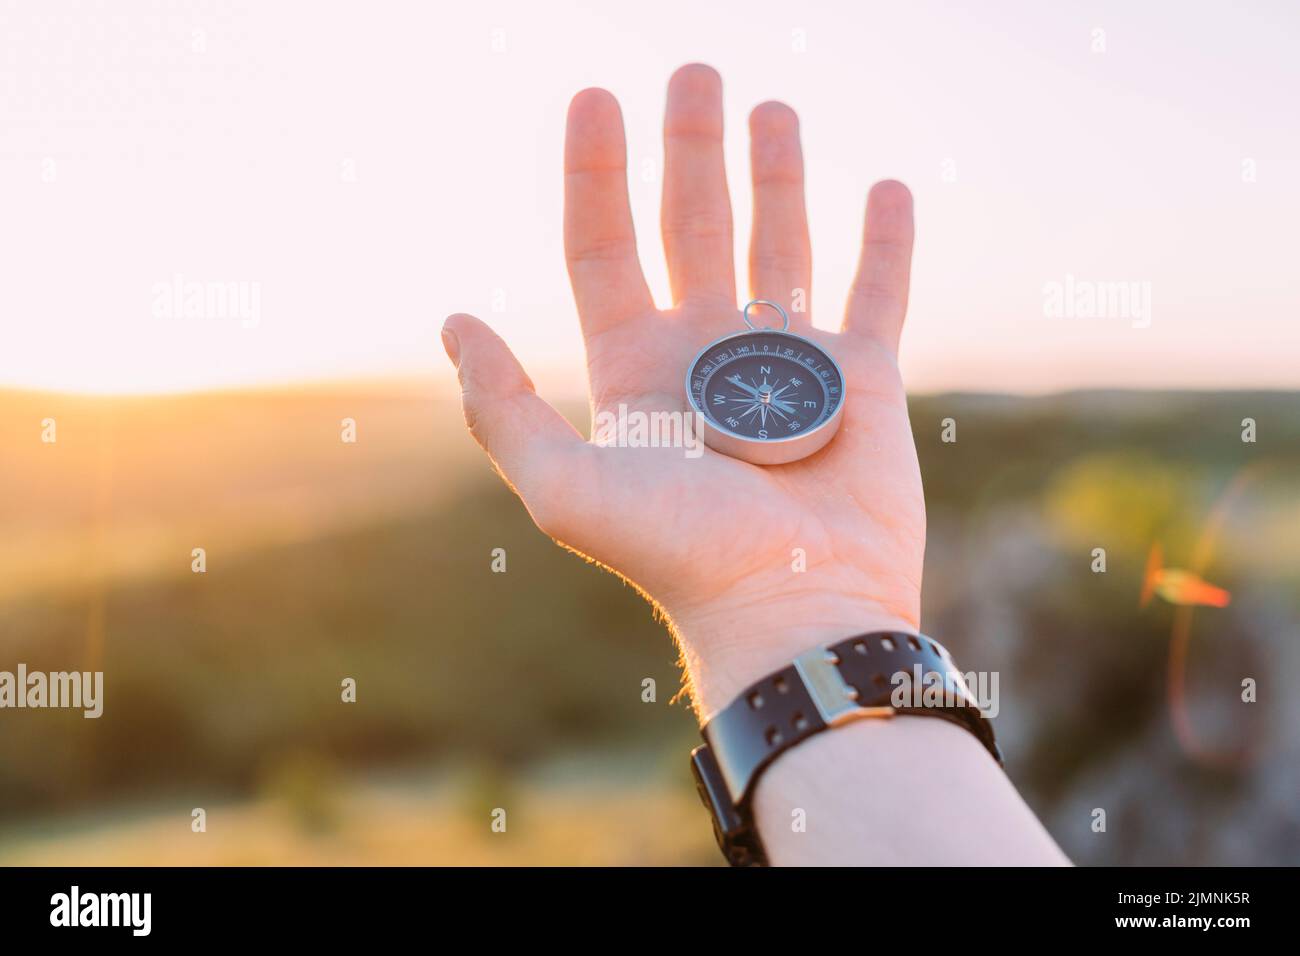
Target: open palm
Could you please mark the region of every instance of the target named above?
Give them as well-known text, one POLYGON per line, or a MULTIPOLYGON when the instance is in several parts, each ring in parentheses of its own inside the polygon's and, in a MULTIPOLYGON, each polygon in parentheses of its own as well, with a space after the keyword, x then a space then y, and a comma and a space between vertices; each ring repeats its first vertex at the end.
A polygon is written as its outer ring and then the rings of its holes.
MULTIPOLYGON (((913 228, 910 193, 900 183, 882 182, 870 192, 861 262, 839 334, 812 328, 810 311, 792 311, 793 300, 810 301, 811 263, 797 117, 781 103, 764 103, 750 115, 755 218, 750 249, 751 297, 775 300, 791 312, 791 331, 812 339, 837 359, 846 379, 842 428, 826 448, 799 462, 762 468, 709 450, 690 458, 679 448, 608 447, 587 442, 539 396, 505 344, 481 322, 465 314, 449 317, 443 338, 460 371, 467 424, 545 533, 626 576, 660 605, 680 636, 688 665, 727 668, 725 661, 752 660, 743 670, 771 668, 799 651, 799 634, 841 636, 875 626, 918 627, 925 526, 922 486, 895 354, 906 308, 913 228)), ((678 70, 670 81, 666 114, 662 228, 675 306, 656 310, 640 268, 627 195, 625 146, 620 109, 610 93, 592 88, 577 95, 570 106, 565 155, 565 250, 585 338, 592 413, 686 411, 686 366, 705 344, 743 328, 735 299, 732 220, 723 159, 721 82, 713 69, 695 64, 678 70)), ((723 684, 743 684, 740 674, 723 684)))

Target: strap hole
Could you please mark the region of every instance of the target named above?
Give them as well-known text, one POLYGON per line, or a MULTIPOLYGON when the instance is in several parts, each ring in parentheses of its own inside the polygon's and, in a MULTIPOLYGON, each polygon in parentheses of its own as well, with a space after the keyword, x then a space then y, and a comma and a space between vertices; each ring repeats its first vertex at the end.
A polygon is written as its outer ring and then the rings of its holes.
POLYGON ((854 644, 854 651, 864 655, 868 653, 867 645, 863 642, 859 641, 854 644))
POLYGON ((788 686, 783 676, 777 676, 774 680, 774 685, 777 692, 783 694, 788 693, 788 686))
POLYGON ((938 656, 942 657, 943 655, 938 646, 932 641, 929 643, 932 650, 938 656))
POLYGON ((761 694, 757 692, 753 692, 748 697, 748 703, 751 708, 756 710, 761 708, 764 704, 764 700, 761 694))
POLYGON ((881 648, 887 652, 892 652, 895 648, 894 640, 887 636, 880 638, 881 648))
POLYGON ((795 713, 791 719, 791 723, 795 730, 801 732, 807 730, 809 726, 809 723, 801 713, 795 713))
POLYGON ((913 636, 908 636, 907 639, 909 645, 913 651, 920 652, 922 648, 917 638, 913 636))
POLYGON ((776 746, 782 742, 783 738, 778 729, 774 726, 767 728, 765 736, 766 741, 769 747, 776 746))

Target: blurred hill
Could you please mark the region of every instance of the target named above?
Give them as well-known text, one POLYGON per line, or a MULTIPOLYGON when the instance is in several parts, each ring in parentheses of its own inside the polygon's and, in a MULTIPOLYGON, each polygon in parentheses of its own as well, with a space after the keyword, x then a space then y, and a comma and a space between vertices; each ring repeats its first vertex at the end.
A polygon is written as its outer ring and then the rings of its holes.
MULTIPOLYGON (((469 781, 451 799, 489 809, 504 791, 524 792, 572 754, 612 754, 565 778, 577 804, 608 788, 613 803, 654 792, 675 807, 693 802, 684 761, 695 727, 685 707, 668 705, 679 683, 673 648, 631 589, 544 539, 465 434, 454 399, 417 388, 335 387, 174 397, 98 398, 0 392, 0 669, 105 670, 105 716, 34 710, 0 712, 0 860, 7 836, 33 861, 32 833, 59 835, 62 816, 173 806, 188 834, 188 808, 229 801, 287 800, 305 827, 331 827, 327 793, 373 795, 373 778, 410 767, 469 781), (191 574, 191 549, 206 548, 207 573, 191 574), (340 702, 342 678, 357 680, 357 704, 340 702), (507 573, 491 573, 492 549, 506 549, 507 573), (56 419, 58 443, 39 441, 45 418, 56 419), (356 444, 340 441, 343 418, 356 420, 356 444), (641 701, 643 679, 657 681, 656 703, 641 701)), ((997 724, 1010 771, 1066 850, 1082 863, 1300 862, 1300 712, 1280 684, 1300 672, 1300 395, 1267 393, 1079 393, 1040 398, 941 395, 911 401, 930 514, 924 625, 970 667, 1000 672, 1002 708, 997 724), (1230 608, 1197 610, 1187 671, 1194 718, 1210 749, 1258 739, 1261 752, 1240 767, 1214 768, 1184 752, 1170 729, 1167 676, 1173 609, 1137 607, 1143 564, 1155 539, 1174 565, 1206 552, 1205 576, 1233 592, 1230 608), (1239 702, 1242 676, 1259 678, 1259 703, 1239 702), (1094 807, 1110 808, 1107 834, 1089 830, 1094 807), (940 442, 941 420, 957 420, 957 443, 940 442), (1092 573, 1092 548, 1107 549, 1107 573, 1092 573), (1258 442, 1241 442, 1241 420, 1258 422, 1258 442), (1223 523, 1207 545, 1207 521, 1218 507, 1223 523)), ((696 859, 699 844, 654 832, 679 817, 668 809, 598 829, 602 853, 565 855, 560 845, 578 839, 552 815, 565 840, 535 842, 526 861, 696 859), (681 846, 676 858, 635 848, 681 846)), ((289 839, 273 863, 343 856, 306 851, 289 839)), ((249 845, 265 845, 265 819, 244 810, 249 845)), ((113 816, 92 839, 112 845, 113 816)))

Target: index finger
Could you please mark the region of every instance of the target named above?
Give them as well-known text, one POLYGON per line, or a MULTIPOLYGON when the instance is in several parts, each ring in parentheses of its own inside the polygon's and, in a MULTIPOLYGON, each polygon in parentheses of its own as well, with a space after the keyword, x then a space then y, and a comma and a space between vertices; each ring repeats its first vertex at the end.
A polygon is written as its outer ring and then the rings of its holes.
POLYGON ((615 98, 605 90, 590 88, 577 94, 570 104, 567 123, 564 160, 565 179, 564 240, 567 265, 584 333, 589 336, 625 319, 654 309, 654 304, 639 263, 627 189, 625 143, 621 112, 615 98))

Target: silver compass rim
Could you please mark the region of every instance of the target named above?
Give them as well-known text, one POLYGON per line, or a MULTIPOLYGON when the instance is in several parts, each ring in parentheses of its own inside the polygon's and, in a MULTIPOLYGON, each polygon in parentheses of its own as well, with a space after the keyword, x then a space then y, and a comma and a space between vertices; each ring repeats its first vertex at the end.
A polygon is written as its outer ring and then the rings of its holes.
POLYGON ((688 406, 703 421, 705 444, 717 451, 757 464, 777 464, 790 462, 811 455, 825 446, 838 429, 847 399, 848 384, 842 369, 830 351, 819 343, 798 334, 772 328, 751 328, 726 335, 709 343, 699 350, 688 365, 684 381, 688 406), (811 344, 827 357, 840 379, 841 395, 834 411, 818 425, 798 435, 769 439, 753 438, 735 433, 716 424, 709 419, 707 410, 700 408, 694 401, 691 385, 692 373, 699 362, 709 351, 726 342, 757 334, 769 334, 787 337, 811 344), (808 450, 788 457, 776 456, 779 460, 757 461, 751 457, 737 453, 732 449, 792 449, 808 445, 808 450), (720 448, 708 439, 712 435, 722 436, 729 447, 720 448))

